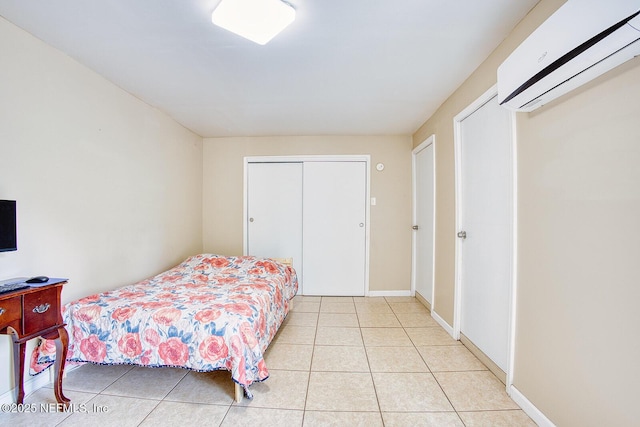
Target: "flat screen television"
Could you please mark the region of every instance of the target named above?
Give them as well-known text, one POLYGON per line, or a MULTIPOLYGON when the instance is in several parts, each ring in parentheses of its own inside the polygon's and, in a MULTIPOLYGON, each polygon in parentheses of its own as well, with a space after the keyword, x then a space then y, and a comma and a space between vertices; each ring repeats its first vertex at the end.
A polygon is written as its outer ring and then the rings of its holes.
POLYGON ((15 251, 17 250, 17 238, 16 215, 16 201, 6 200, 0 200, 0 252, 15 251))

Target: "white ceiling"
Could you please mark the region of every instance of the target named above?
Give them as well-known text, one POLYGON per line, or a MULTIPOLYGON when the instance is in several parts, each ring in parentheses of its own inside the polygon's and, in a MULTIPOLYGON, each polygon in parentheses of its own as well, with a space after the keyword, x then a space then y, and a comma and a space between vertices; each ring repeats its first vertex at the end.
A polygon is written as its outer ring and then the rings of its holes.
POLYGON ((168 114, 180 123, 203 137, 289 135, 408 135, 413 133, 498 45, 538 0, 290 0, 297 12, 296 21, 265 46, 260 46, 212 25, 210 17, 219 0, 0 0, 0 15, 97 72, 127 91, 168 114))

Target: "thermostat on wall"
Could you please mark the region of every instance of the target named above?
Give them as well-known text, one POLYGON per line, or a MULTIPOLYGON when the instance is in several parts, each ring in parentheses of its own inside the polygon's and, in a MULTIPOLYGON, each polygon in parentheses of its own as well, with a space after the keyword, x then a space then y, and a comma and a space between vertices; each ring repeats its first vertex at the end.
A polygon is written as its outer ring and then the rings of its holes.
POLYGON ((384 170, 384 166, 385 167, 383 163, 378 163, 376 164, 376 168, 379 172, 380 171, 384 170))

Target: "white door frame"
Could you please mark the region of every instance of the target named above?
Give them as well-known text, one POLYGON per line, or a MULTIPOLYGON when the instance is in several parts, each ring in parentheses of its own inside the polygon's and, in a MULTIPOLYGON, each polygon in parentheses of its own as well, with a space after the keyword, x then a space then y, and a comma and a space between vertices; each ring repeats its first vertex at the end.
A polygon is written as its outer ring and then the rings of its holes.
MULTIPOLYGON (((513 382, 515 343, 516 311, 517 279, 517 161, 516 118, 515 112, 510 112, 510 119, 511 125, 512 179, 512 216, 511 231, 512 235, 511 250, 511 275, 509 319, 508 350, 508 355, 506 375, 506 388, 509 395, 513 382)), ((455 173, 456 233, 461 230, 461 211, 460 207, 462 201, 461 122, 497 95, 497 85, 494 85, 460 113, 454 117, 454 143, 455 173)), ((453 331, 455 339, 460 340, 461 324, 461 276, 462 260, 461 256, 462 250, 460 239, 455 236, 455 265, 454 318, 453 331)))
POLYGON ((247 255, 248 241, 248 231, 247 227, 248 217, 248 164, 257 162, 268 163, 295 162, 349 162, 358 161, 366 163, 366 191, 365 198, 366 202, 365 219, 366 227, 365 236, 365 296, 369 296, 370 246, 370 163, 370 155, 304 155, 300 156, 293 155, 289 156, 250 156, 244 157, 243 168, 243 254, 247 255))
MULTIPOLYGON (((417 185, 416 160, 418 153, 425 149, 430 145, 433 145, 433 166, 432 164, 433 199, 432 203, 433 211, 432 217, 434 222, 430 225, 433 227, 432 258, 432 281, 431 310, 433 313, 435 304, 435 225, 436 203, 436 153, 435 136, 433 134, 412 150, 412 199, 413 203, 412 214, 413 225, 417 224, 417 185)), ((415 297, 416 286, 417 240, 414 232, 412 239, 412 259, 411 282, 411 295, 415 297)))

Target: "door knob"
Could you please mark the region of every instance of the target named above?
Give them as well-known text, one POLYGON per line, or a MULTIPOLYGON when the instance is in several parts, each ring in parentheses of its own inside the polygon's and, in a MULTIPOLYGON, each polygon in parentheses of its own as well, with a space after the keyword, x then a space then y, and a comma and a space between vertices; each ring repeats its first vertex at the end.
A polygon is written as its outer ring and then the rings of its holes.
POLYGON ((359 223, 359 227, 364 227, 364 223, 359 223))
POLYGON ((466 231, 461 231, 457 233, 457 237, 461 238, 462 239, 466 239, 467 236, 466 231))
POLYGON ((249 222, 254 222, 254 218, 249 218, 249 222))
POLYGON ((411 227, 413 228, 411 229, 415 230, 419 230, 419 226, 417 225, 415 225, 411 227))

